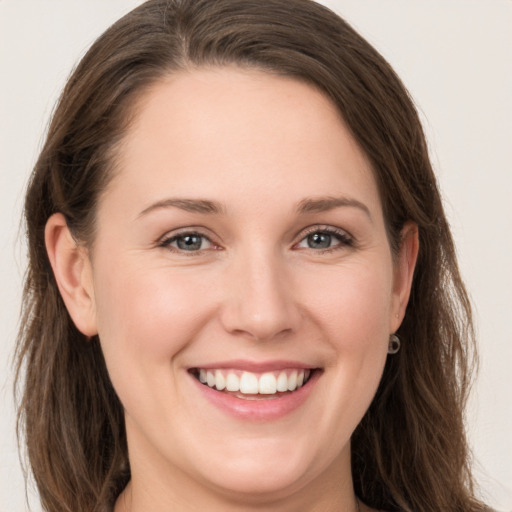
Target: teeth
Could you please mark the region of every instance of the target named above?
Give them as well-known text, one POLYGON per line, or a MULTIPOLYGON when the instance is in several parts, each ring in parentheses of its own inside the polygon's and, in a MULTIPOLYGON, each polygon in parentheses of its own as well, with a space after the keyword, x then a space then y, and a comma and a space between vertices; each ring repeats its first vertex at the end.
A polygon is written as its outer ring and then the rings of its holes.
POLYGON ((289 375, 288 380, 288 389, 289 391, 293 391, 296 389, 297 385, 297 373, 298 372, 294 371, 289 375))
POLYGON ((238 376, 236 374, 232 373, 228 373, 226 380, 226 389, 229 391, 236 392, 240 390, 240 380, 238 376))
POLYGON ((211 370, 199 369, 198 376, 200 382, 220 391, 224 390, 232 392, 239 392, 243 394, 254 395, 258 394, 267 395, 273 395, 279 392, 294 391, 300 388, 307 382, 311 372, 310 370, 285 370, 278 372, 266 372, 262 374, 258 374, 250 372, 241 372, 238 370, 211 370))
POLYGON ((257 394, 259 387, 258 383, 258 379, 256 375, 248 372, 244 372, 240 379, 240 392, 246 394, 257 394))
POLYGON ((215 386, 217 390, 223 390, 226 386, 225 378, 224 377, 222 373, 218 370, 215 373, 215 386))
POLYGON ((260 377, 259 384, 259 388, 258 390, 260 394, 275 394, 277 391, 277 380, 273 373, 265 373, 260 377))
POLYGON ((288 378, 286 374, 286 372, 281 372, 277 378, 277 391, 288 391, 288 378))

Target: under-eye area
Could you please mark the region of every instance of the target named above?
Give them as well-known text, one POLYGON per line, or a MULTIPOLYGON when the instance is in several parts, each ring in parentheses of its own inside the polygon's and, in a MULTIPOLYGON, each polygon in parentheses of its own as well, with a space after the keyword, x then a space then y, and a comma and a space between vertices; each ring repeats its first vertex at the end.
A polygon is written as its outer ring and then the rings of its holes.
POLYGON ((242 398, 266 398, 275 398, 292 393, 305 386, 314 375, 321 372, 320 368, 304 369, 286 369, 259 373, 232 369, 211 369, 193 368, 188 371, 204 385, 220 392, 229 393, 242 398))

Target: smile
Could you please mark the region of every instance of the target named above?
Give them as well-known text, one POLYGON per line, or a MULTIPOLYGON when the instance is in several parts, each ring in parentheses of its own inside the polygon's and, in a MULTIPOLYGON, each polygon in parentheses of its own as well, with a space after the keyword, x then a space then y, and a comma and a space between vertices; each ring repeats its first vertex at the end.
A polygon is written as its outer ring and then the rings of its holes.
POLYGON ((187 371, 201 400, 212 405, 222 413, 232 417, 239 421, 259 422, 274 421, 293 413, 308 401, 324 372, 322 368, 307 365, 301 362, 279 360, 260 362, 241 360, 232 360, 193 367, 189 367, 187 371))
POLYGON ((218 391, 228 392, 234 394, 240 398, 256 398, 256 395, 267 395, 282 396, 283 393, 293 392, 299 389, 307 383, 312 373, 311 369, 290 369, 260 373, 231 369, 194 369, 191 373, 203 384, 218 391))

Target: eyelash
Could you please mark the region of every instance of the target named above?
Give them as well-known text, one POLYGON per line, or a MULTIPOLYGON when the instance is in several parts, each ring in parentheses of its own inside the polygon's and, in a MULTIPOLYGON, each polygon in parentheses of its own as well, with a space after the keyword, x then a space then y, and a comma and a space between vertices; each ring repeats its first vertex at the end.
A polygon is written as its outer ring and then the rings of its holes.
POLYGON ((165 238, 158 244, 159 246, 170 250, 177 253, 182 254, 186 256, 192 256, 202 252, 210 249, 201 249, 194 251, 189 251, 175 247, 171 246, 172 243, 187 236, 191 237, 195 236, 207 241, 214 247, 218 247, 211 240, 211 239, 202 233, 197 231, 184 231, 165 238))
MULTIPOLYGON (((327 235, 335 238, 339 243, 331 247, 320 249, 308 248, 316 253, 328 253, 348 247, 354 247, 354 240, 346 231, 327 226, 320 226, 316 225, 307 229, 300 240, 294 247, 301 243, 313 234, 318 234, 327 235)), ((213 246, 213 250, 218 250, 218 246, 208 237, 202 233, 197 231, 184 231, 163 239, 158 245, 174 252, 188 256, 192 256, 207 250, 211 250, 210 248, 206 249, 193 250, 189 251, 171 246, 172 243, 182 238, 189 236, 195 236, 207 241, 213 246)))
POLYGON ((328 248, 322 249, 316 249, 308 248, 315 252, 326 253, 332 252, 338 250, 348 247, 354 247, 354 240, 346 231, 328 226, 319 226, 317 225, 307 229, 299 242, 300 243, 304 241, 309 236, 316 233, 326 235, 332 236, 338 240, 339 244, 333 246, 328 248))

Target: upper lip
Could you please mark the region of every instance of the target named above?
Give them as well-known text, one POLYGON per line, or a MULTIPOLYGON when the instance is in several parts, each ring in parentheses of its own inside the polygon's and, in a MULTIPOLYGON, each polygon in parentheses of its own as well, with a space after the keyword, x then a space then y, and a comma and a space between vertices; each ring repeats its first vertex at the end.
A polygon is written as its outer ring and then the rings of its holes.
POLYGON ((301 362, 288 360, 253 361, 237 359, 239 360, 220 361, 212 363, 201 364, 190 368, 190 370, 196 368, 208 370, 209 369, 234 369, 251 372, 258 373, 288 369, 307 369, 312 370, 318 367, 317 366, 301 362))

